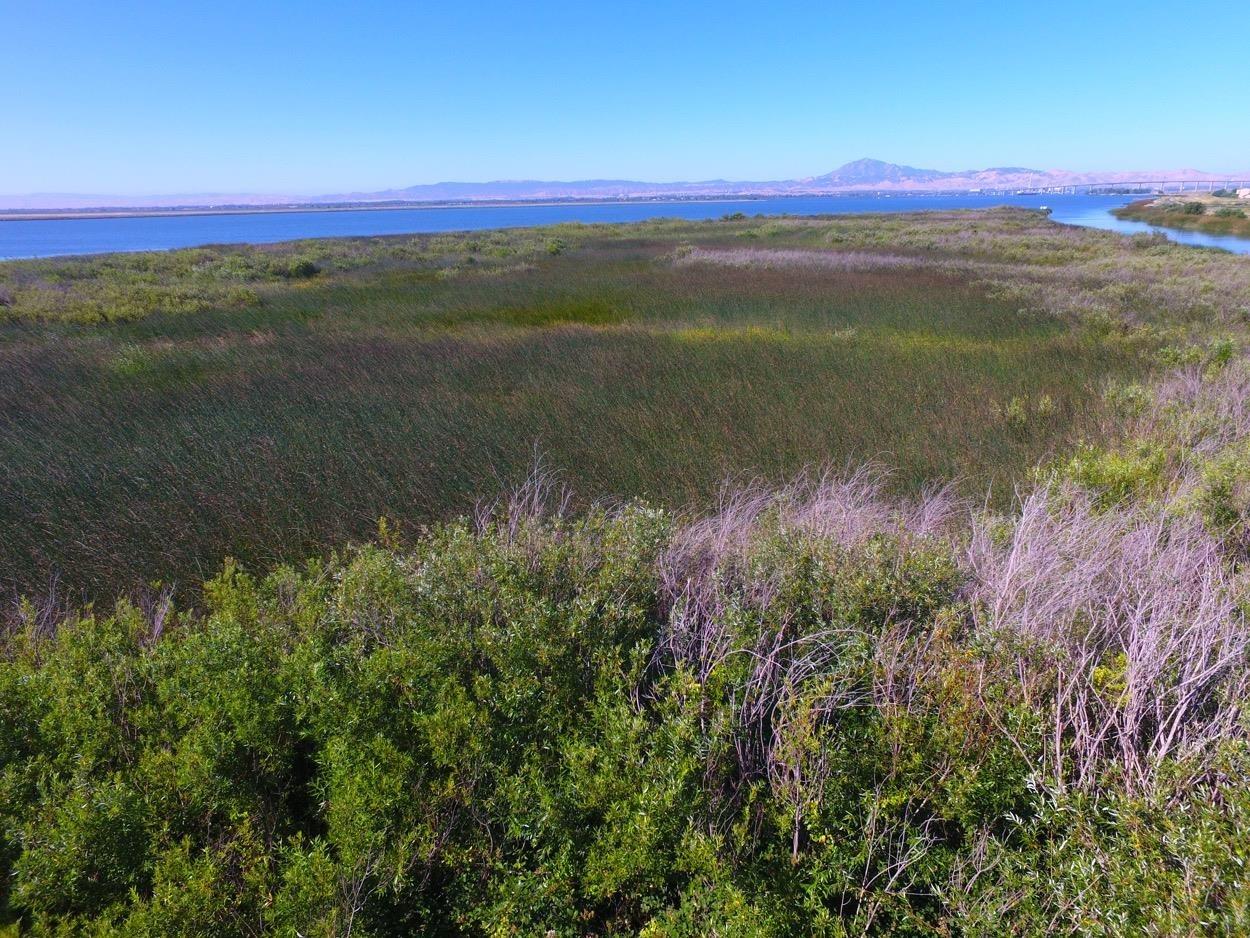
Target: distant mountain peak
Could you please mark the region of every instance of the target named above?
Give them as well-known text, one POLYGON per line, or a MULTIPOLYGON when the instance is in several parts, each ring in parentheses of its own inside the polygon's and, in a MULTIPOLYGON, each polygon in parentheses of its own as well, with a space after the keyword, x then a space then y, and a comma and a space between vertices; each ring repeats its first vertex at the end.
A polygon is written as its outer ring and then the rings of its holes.
POLYGON ((993 167, 981 170, 966 170, 951 172, 908 166, 865 157, 848 163, 822 176, 815 176, 813 180, 829 186, 852 187, 869 187, 878 185, 892 188, 926 186, 946 180, 963 185, 970 185, 978 181, 992 182, 1005 177, 1018 177, 1032 175, 1046 175, 1043 171, 1020 167, 993 167))
POLYGON ((846 163, 833 172, 883 172, 887 173, 898 172, 937 172, 933 170, 926 170, 869 157, 865 157, 846 163))
POLYGON ((936 170, 922 169, 888 162, 873 158, 865 157, 845 164, 829 173, 815 178, 823 182, 844 185, 868 185, 878 183, 905 183, 930 182, 951 175, 936 170))

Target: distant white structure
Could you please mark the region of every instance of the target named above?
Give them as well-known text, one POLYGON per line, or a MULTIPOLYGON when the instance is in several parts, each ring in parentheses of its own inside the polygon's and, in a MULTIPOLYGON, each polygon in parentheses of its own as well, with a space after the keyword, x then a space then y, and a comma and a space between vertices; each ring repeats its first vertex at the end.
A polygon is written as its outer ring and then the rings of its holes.
POLYGON ((1236 190, 1237 197, 1240 199, 1250 199, 1250 188, 1240 188, 1236 190))

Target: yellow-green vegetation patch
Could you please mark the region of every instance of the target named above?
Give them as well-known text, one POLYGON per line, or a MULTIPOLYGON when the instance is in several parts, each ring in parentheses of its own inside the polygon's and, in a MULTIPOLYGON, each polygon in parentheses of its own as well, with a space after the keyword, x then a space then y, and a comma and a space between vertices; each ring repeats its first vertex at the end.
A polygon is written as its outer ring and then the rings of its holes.
POLYGON ((553 299, 547 302, 528 306, 507 306, 495 309, 479 310, 470 310, 444 317, 443 322, 450 325, 465 322, 492 322, 521 327, 538 327, 558 325, 578 325, 603 326, 619 324, 630 317, 625 311, 609 302, 593 298, 553 299))
POLYGON ((1095 494, 1100 504, 1107 506, 1118 504, 1130 499, 1143 499, 1162 494, 1168 453, 1158 442, 1144 439, 1130 442, 1114 449, 1107 449, 1087 443, 1082 445, 1067 459, 1042 474, 1071 479, 1084 489, 1095 494))
POLYGON ((128 344, 121 347, 109 361, 109 368, 116 376, 146 387, 162 387, 174 382, 191 382, 203 377, 216 366, 228 367, 226 351, 161 344, 128 344))
POLYGON ((700 343, 755 341, 768 342, 788 342, 797 340, 805 342, 834 341, 844 341, 854 337, 855 329, 844 329, 826 333, 800 332, 781 326, 752 325, 748 326, 727 326, 695 325, 665 330, 667 334, 683 342, 700 343))

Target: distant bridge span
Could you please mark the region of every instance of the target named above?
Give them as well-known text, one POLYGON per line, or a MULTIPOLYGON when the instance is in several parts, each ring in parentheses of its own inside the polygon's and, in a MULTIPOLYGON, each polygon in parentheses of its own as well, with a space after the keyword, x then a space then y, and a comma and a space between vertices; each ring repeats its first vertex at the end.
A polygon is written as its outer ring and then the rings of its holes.
POLYGON ((1131 194, 1151 195, 1190 192, 1213 192, 1221 190, 1235 190, 1241 188, 1250 188, 1250 179, 1229 178, 1221 180, 1150 179, 1068 185, 1043 185, 981 190, 995 194, 1131 194))

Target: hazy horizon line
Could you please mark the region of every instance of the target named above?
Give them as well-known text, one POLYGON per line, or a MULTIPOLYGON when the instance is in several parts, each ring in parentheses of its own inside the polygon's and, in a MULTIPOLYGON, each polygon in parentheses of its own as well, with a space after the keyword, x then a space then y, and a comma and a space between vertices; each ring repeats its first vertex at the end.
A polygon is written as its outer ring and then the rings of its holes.
POLYGON ((492 178, 446 178, 411 182, 372 189, 359 185, 345 188, 327 184, 314 189, 275 190, 248 186, 190 186, 176 190, 117 190, 64 188, 0 192, 0 197, 20 197, 25 198, 53 196, 94 197, 159 197, 241 195, 307 197, 330 195, 368 194, 373 192, 445 185, 629 183, 647 185, 681 185, 794 183, 817 179, 849 166, 870 161, 923 172, 937 172, 952 176, 977 173, 1013 171, 1019 173, 1090 175, 1135 173, 1145 178, 1162 173, 1196 173, 1208 176, 1226 176, 1231 179, 1250 175, 1250 167, 1241 170, 1203 169, 1194 164, 1164 168, 1138 169, 1105 168, 1071 169, 1065 166, 1040 167, 1002 164, 944 169, 918 162, 900 163, 868 157, 863 157, 842 164, 834 169, 803 176, 774 175, 768 178, 735 178, 723 175, 682 178, 641 178, 637 176, 600 174, 561 178, 538 175, 497 176, 492 178))

